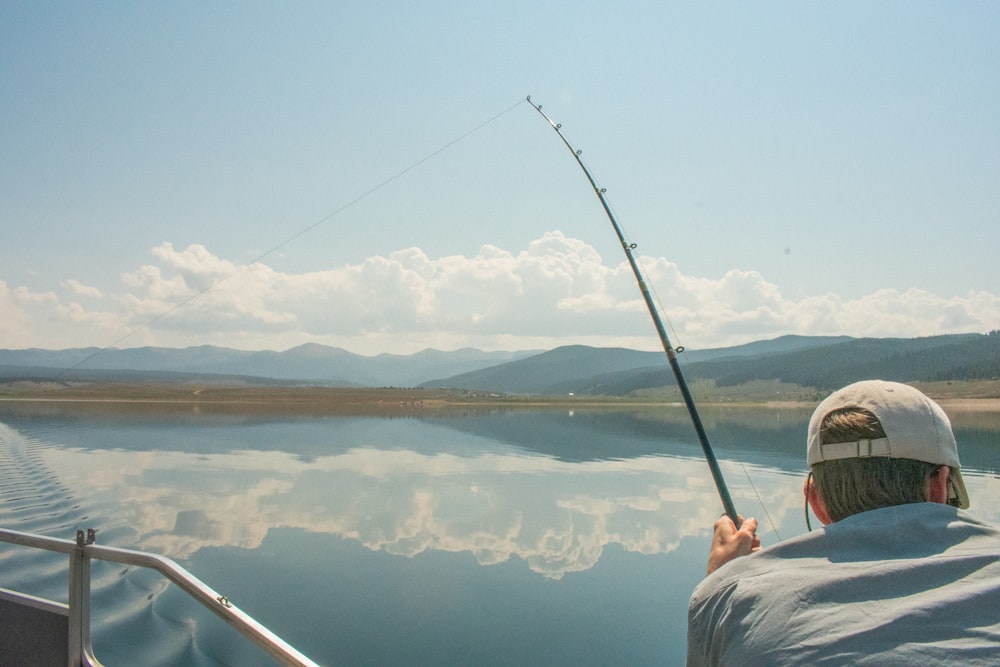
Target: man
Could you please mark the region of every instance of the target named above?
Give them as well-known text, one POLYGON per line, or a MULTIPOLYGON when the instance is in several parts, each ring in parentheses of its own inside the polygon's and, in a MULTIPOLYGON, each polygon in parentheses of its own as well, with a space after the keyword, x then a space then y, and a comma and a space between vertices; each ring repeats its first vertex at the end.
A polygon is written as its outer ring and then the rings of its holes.
POLYGON ((738 529, 727 516, 716 521, 707 576, 695 590, 689 605, 688 665, 1000 665, 1000 530, 959 510, 970 506, 948 417, 938 405, 912 387, 894 382, 866 381, 853 384, 832 394, 818 406, 809 423, 807 453, 811 472, 804 489, 809 506, 824 528, 761 550, 754 519, 746 519, 738 529))

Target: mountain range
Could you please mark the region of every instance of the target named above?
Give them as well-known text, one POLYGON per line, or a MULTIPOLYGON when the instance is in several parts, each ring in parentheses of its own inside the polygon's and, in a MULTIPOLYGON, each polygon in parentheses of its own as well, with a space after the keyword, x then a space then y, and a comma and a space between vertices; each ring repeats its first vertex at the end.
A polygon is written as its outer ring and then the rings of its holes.
POLYGON ((382 354, 375 356, 361 356, 339 348, 315 344, 305 344, 285 351, 247 351, 214 346, 199 346, 179 349, 152 347, 122 349, 100 348, 0 350, 0 379, 13 377, 74 380, 189 381, 209 381, 250 384, 309 384, 326 386, 357 387, 417 386, 431 379, 461 374, 534 355, 539 351, 489 352, 468 348, 447 352, 430 349, 411 355, 382 354))
MULTIPOLYGON (((469 348, 448 352, 430 349, 411 355, 383 354, 365 357, 334 347, 308 343, 285 351, 245 351, 220 347, 103 349, 99 348, 0 350, 0 381, 26 380, 188 382, 276 385, 310 385, 352 387, 441 387, 526 395, 582 395, 627 396, 676 384, 664 353, 573 345, 546 351, 486 352, 469 348)), ((859 379, 876 377, 907 382, 1000 378, 1000 331, 983 334, 961 334, 907 339, 789 336, 732 347, 684 351, 680 356, 685 377, 692 382, 705 381, 724 388, 767 380, 825 391, 859 379)))

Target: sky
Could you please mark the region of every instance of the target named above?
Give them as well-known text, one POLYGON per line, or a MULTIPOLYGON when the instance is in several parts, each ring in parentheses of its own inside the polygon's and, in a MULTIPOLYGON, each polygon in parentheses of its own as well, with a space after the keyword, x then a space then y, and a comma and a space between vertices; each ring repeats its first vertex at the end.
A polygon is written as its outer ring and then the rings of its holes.
POLYGON ((574 344, 655 349, 660 345, 611 224, 572 155, 525 98, 542 105, 583 158, 607 197, 663 310, 673 344, 701 350, 791 334, 908 337, 1000 329, 1000 54, 1000 2, 935 2, 536 2, 0 2, 0 349, 208 345, 280 350, 315 342, 366 355, 440 349, 527 350, 574 344))

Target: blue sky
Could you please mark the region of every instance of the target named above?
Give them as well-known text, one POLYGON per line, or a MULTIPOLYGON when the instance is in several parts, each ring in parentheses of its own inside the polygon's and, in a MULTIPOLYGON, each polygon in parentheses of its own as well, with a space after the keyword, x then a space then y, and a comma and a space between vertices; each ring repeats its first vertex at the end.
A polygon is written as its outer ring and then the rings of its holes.
POLYGON ((3 3, 0 7, 0 278, 0 348, 209 344, 274 350, 314 341, 368 354, 437 348, 534 349, 570 343, 656 348, 654 333, 609 224, 578 168, 555 134, 523 99, 530 93, 580 150, 637 250, 679 344, 701 349, 784 335, 914 336, 1000 328, 1000 273, 994 267, 1000 224, 1000 4, 983 2, 537 3, 513 2, 160 3, 3 3))

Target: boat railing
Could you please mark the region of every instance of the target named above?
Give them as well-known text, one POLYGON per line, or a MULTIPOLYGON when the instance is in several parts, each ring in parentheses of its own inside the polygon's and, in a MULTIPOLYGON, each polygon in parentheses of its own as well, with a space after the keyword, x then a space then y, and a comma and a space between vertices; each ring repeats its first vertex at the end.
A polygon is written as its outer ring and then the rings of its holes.
POLYGON ((282 664, 292 666, 313 666, 317 664, 297 650, 171 559, 158 555, 133 550, 97 545, 95 529, 78 530, 75 541, 4 529, 0 529, 0 541, 69 555, 69 586, 68 605, 0 588, 0 616, 5 617, 6 635, 0 638, 0 654, 11 656, 11 651, 24 651, 25 664, 36 664, 37 651, 61 653, 63 645, 61 637, 65 636, 66 662, 61 664, 76 666, 100 667, 100 663, 94 655, 90 637, 90 562, 95 559, 155 570, 282 664), (12 630, 18 616, 26 621, 12 630))

